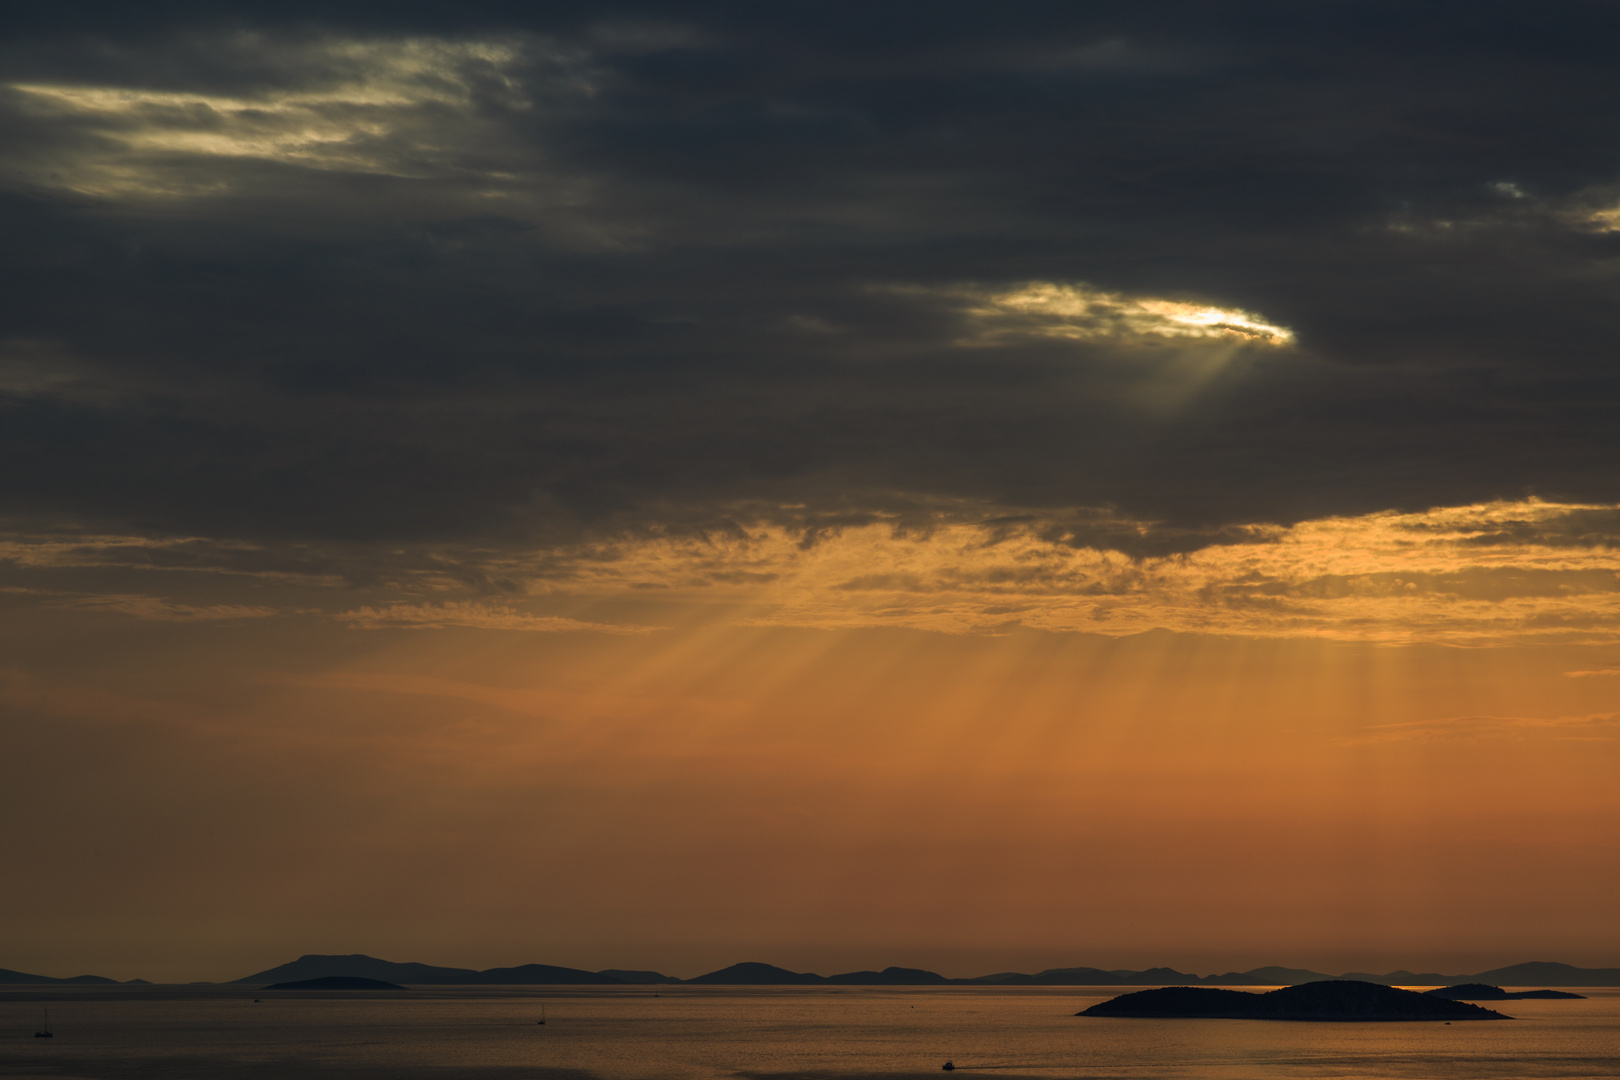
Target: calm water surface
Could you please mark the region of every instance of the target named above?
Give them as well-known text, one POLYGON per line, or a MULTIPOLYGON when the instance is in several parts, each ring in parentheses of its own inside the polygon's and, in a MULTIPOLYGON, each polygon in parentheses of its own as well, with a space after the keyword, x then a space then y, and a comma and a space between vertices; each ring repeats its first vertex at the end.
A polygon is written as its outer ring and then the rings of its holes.
POLYGON ((0 993, 0 1075, 91 1080, 198 1080, 215 1077, 369 1080, 431 1078, 566 1080, 775 1080, 937 1076, 948 1058, 963 1072, 1000 1077, 1173 1078, 1521 1078, 1620 1077, 1620 989, 1588 990, 1589 1000, 1503 1002, 1512 1022, 1353 1024, 1075 1018, 1073 1012, 1120 992, 1115 988, 965 989, 779 989, 661 988, 569 990, 431 990, 389 995, 261 994, 261 1004, 248 992, 115 991, 0 993), (47 996, 55 1039, 33 1039, 47 996), (543 1004, 548 1023, 535 1024, 543 1004))

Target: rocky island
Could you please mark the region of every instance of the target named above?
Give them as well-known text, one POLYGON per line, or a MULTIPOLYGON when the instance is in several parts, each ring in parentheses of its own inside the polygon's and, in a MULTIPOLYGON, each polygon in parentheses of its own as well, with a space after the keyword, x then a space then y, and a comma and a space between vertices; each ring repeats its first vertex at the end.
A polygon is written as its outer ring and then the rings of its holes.
POLYGON ((1505 990, 1500 987, 1481 983, 1470 983, 1433 989, 1425 992, 1430 996, 1459 1001, 1542 999, 1584 999, 1586 995, 1547 989, 1514 992, 1505 990))
POLYGON ((1500 1013, 1464 1002, 1367 982, 1335 980, 1308 983, 1260 993, 1201 987, 1166 987, 1122 995, 1075 1014, 1090 1017, 1197 1018, 1287 1020, 1304 1021, 1435 1021, 1511 1019, 1500 1013))

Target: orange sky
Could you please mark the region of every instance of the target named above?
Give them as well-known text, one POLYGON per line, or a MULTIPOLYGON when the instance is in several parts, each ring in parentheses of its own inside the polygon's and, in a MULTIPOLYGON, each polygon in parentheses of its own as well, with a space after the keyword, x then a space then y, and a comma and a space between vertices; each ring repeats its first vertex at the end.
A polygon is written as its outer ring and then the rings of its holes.
POLYGON ((32 5, 0 46, 0 969, 160 980, 231 979, 316 951, 471 967, 536 963, 696 974, 749 959, 826 973, 901 964, 962 976, 1060 966, 1476 971, 1531 960, 1620 967, 1620 398, 1614 5, 1476 5, 1346 19, 1335 5, 976 4, 875 19, 865 5, 413 4, 32 5))
MULTIPOLYGON (((524 963, 650 967, 685 976, 748 958, 824 972, 903 963, 964 975, 1075 964, 1220 970, 1278 963, 1326 969, 1471 971, 1536 958, 1598 965, 1620 945, 1614 922, 1620 647, 1535 640, 1487 646, 1154 632, 1111 637, 1075 632, 948 633, 914 628, 764 625, 760 610, 674 601, 638 610, 639 632, 361 624, 308 609, 250 618, 177 618, 13 594, 2 689, 8 717, 6 849, 35 871, 0 902, 15 937, 9 967, 162 979, 231 978, 305 952, 352 952, 473 967, 524 963)), ((594 626, 613 605, 584 598, 576 621, 594 626)))

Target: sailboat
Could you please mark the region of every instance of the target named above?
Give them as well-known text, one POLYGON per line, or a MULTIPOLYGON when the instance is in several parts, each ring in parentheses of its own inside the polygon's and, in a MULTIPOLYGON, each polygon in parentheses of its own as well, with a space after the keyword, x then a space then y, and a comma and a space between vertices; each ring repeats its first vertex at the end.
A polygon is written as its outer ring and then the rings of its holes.
POLYGON ((48 1014, 48 1007, 44 1007, 44 1016, 41 1030, 34 1032, 34 1037, 39 1038, 53 1038, 53 1033, 50 1029, 48 1014))
POLYGON ((536 1024, 544 1026, 546 1024, 545 1013, 545 1009, 542 1005, 541 1011, 541 1015, 536 1024))

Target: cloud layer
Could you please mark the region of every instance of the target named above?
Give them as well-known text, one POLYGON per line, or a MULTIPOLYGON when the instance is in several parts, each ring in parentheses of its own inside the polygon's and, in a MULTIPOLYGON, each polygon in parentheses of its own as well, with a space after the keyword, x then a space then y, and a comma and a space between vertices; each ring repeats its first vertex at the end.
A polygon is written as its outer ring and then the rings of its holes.
POLYGON ((581 542, 526 549, 438 545, 414 546, 379 555, 371 545, 217 544, 194 538, 159 544, 128 536, 25 536, 0 541, 0 567, 15 581, 13 604, 34 603, 168 620, 320 616, 359 629, 406 628, 632 633, 717 618, 737 624, 842 629, 895 627, 949 633, 999 633, 1018 628, 1121 636, 1156 629, 1228 635, 1467 645, 1620 644, 1620 506, 1556 504, 1536 500, 1201 531, 1179 530, 1102 511, 1058 517, 1034 513, 988 518, 971 506, 794 522, 784 508, 736 507, 735 517, 707 529, 622 532, 581 542), (136 591, 166 588, 169 598, 136 591))
POLYGON ((820 596, 767 600, 812 622, 859 610, 918 625, 983 626, 1001 614, 1053 627, 1156 625, 1378 636, 1399 595, 1431 606, 1434 636, 1518 634, 1544 616, 1580 633, 1537 589, 1588 597, 1601 623, 1603 559, 1546 567, 1533 540, 1510 565, 1387 560, 1374 522, 1432 520, 1529 499, 1597 515, 1620 500, 1614 403, 1615 84, 1605 58, 1589 49, 1612 19, 1595 8, 1547 20, 1507 6, 1470 6, 1467 33, 1441 15, 1412 16, 1397 42, 1332 6, 1215 18, 1194 6, 947 14, 895 37, 835 4, 808 21, 732 8, 558 7, 529 18, 475 4, 444 20, 297 6, 224 24, 171 13, 132 23, 110 11, 69 27, 39 15, 5 49, 0 206, 8 312, 0 331, 0 454, 0 509, 35 553, 70 536, 117 537, 154 565, 199 552, 236 572, 400 585, 369 607, 467 600, 499 580, 519 590, 593 549, 644 562, 646 584, 674 586, 694 575, 705 540, 736 526, 754 539, 722 560, 820 596), (1339 532, 1379 570, 1315 567, 1305 538, 1339 532), (838 578, 832 551, 875 560, 838 578), (988 543, 974 522, 1019 518, 988 543), (790 555, 806 537, 837 536, 816 554, 790 555), (429 578, 469 596, 414 593, 429 578), (928 534, 914 549, 880 536, 928 534))

